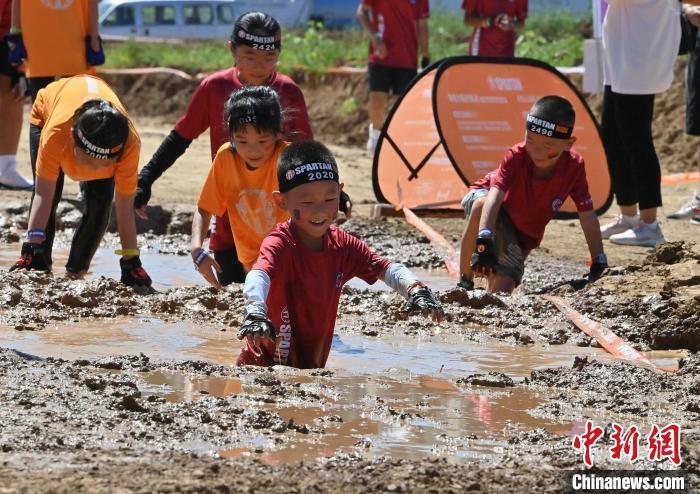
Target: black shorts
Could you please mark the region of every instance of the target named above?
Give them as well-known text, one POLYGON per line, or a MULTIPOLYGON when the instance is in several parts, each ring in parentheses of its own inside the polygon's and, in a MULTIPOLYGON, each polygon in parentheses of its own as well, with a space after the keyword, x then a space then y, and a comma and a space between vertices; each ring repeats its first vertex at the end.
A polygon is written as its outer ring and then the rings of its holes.
POLYGON ((395 95, 401 95, 407 88, 409 84, 417 74, 417 69, 411 68, 400 68, 377 64, 368 64, 368 74, 369 88, 370 92, 380 92, 389 93, 390 91, 395 95))
POLYGON ((697 48, 688 53, 688 58, 686 70, 686 134, 696 136, 700 136, 700 53, 697 48))

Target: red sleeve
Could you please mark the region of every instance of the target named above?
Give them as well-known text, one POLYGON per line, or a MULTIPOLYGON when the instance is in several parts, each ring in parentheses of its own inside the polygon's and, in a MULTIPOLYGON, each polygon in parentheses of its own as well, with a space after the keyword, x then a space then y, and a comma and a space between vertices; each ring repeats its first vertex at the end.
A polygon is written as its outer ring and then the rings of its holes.
POLYGON ((417 4, 416 15, 416 20, 427 19, 429 16, 429 0, 419 0, 417 4))
POLYGON ((523 20, 527 18, 528 12, 528 0, 516 0, 516 16, 517 16, 519 20, 523 20))
POLYGON ((313 139, 313 131, 312 131, 305 101, 303 94, 300 88, 294 84, 291 84, 286 87, 284 102, 282 102, 288 114, 285 120, 283 127, 285 138, 292 142, 313 139))
POLYGON ((369 284, 375 283, 390 265, 391 261, 378 255, 367 246, 364 242, 343 230, 340 231, 344 234, 344 246, 345 252, 343 269, 348 280, 356 276, 369 284))
POLYGON ((497 170, 492 174, 490 184, 491 187, 495 187, 503 192, 507 192, 513 182, 516 171, 516 164, 517 160, 515 155, 512 150, 508 150, 497 170))
POLYGON ((281 233, 277 231, 273 231, 264 239, 261 245, 259 255, 252 269, 258 269, 264 272, 269 276, 271 281, 278 279, 285 274, 284 267, 290 264, 286 260, 287 254, 290 250, 287 245, 287 242, 281 233))
POLYGON ((193 140, 197 138, 209 128, 208 110, 210 105, 208 103, 208 84, 206 78, 197 88, 190 102, 186 112, 177 122, 174 129, 182 138, 193 140))
POLYGON ((478 10, 479 9, 478 0, 463 0, 462 7, 462 8, 467 14, 474 15, 479 13, 478 10))
POLYGON ((589 190, 583 160, 581 160, 579 167, 579 173, 577 174, 576 181, 570 193, 570 195, 576 206, 578 212, 583 212, 593 210, 593 202, 589 190))

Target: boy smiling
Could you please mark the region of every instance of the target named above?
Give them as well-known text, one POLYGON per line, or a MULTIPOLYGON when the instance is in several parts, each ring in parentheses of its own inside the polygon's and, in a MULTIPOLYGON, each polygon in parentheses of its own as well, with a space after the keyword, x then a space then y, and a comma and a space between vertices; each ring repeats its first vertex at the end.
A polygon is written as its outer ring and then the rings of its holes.
POLYGON ((583 158, 571 148, 577 139, 572 135, 575 121, 575 111, 567 100, 558 96, 545 96, 535 103, 527 117, 525 141, 510 148, 498 168, 473 184, 462 203, 469 221, 462 236, 460 260, 461 279, 457 286, 473 290, 473 274, 488 276, 488 290, 493 291, 512 292, 522 280, 525 259, 531 250, 539 245, 543 237, 545 228, 569 195, 575 203, 591 257, 590 280, 599 277, 608 264, 604 253, 599 224, 588 189, 583 158))
POLYGON ((290 145, 281 154, 277 170, 279 190, 272 193, 276 205, 290 213, 290 220, 279 224, 263 241, 258 259, 246 277, 244 292, 247 303, 244 313, 245 320, 238 337, 248 339, 238 359, 238 365, 269 365, 279 364, 302 368, 324 367, 330 351, 341 291, 345 283, 356 276, 371 284, 381 279, 408 300, 403 309, 407 312, 418 311, 438 322, 443 319, 443 310, 428 288, 405 267, 376 255, 365 243, 334 225, 343 184, 339 180, 338 169, 332 153, 317 141, 301 141, 290 145))

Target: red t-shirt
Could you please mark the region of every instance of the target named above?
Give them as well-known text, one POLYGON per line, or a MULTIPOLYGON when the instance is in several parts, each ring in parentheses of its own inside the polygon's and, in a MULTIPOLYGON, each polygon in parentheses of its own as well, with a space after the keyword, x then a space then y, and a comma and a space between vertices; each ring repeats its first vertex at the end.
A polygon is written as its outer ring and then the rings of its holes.
POLYGON ((388 55, 384 58, 379 58, 375 53, 370 41, 368 62, 399 68, 417 68, 418 44, 416 29, 416 21, 430 17, 428 0, 361 0, 362 4, 372 8, 371 25, 374 31, 380 33, 387 48, 388 55))
MULTIPOLYGON (((474 56, 513 57, 515 53, 515 45, 516 35, 514 31, 506 32, 495 26, 487 28, 475 27, 471 34, 468 54, 474 56)), ((528 0, 463 0, 462 8, 467 14, 485 17, 493 17, 499 14, 507 14, 511 16, 515 16, 520 20, 526 19, 528 11, 528 0)))
POLYGON ((271 285, 267 300, 268 316, 282 339, 276 348, 272 342, 265 342, 262 357, 256 357, 248 346, 244 347, 238 359, 238 365, 258 365, 269 366, 276 363, 299 368, 323 368, 330 351, 341 291, 345 283, 356 276, 371 284, 378 280, 391 263, 370 250, 366 244, 339 227, 331 226, 323 237, 323 251, 313 251, 296 239, 289 222, 279 224, 265 239, 260 249, 260 254, 253 268, 264 271, 270 277, 271 285))
POLYGON ((567 197, 571 196, 579 213, 593 209, 593 203, 588 188, 583 158, 573 150, 562 153, 556 164, 552 176, 543 180, 533 178, 534 165, 522 142, 508 149, 499 167, 474 183, 471 188, 476 189, 488 189, 493 186, 503 191, 505 195, 502 207, 506 210, 518 234, 520 246, 526 254, 540 244, 544 234, 545 227, 559 209, 567 197))
MULTIPOLYGON (((194 140, 209 128, 212 160, 220 147, 229 140, 228 128, 223 116, 225 103, 232 92, 245 86, 238 78, 237 69, 234 67, 211 74, 200 83, 191 100, 186 112, 175 125, 175 131, 184 138, 194 140)), ((300 89, 290 77, 274 72, 267 84, 278 93, 282 110, 286 113, 283 123, 284 140, 293 141, 313 139, 313 134, 310 124, 304 97, 300 89)), ((214 250, 225 250, 235 246, 228 217, 225 213, 224 215, 216 218, 210 237, 210 248, 214 250)))
POLYGON ((2 42, 2 38, 9 32, 11 25, 11 8, 12 0, 0 0, 0 42, 2 42))

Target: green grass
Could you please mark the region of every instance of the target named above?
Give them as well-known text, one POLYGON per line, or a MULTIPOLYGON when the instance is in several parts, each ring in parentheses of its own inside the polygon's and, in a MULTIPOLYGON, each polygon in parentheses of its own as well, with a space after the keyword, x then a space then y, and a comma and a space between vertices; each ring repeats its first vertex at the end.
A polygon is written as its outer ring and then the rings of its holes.
MULTIPOLYGON (((283 38, 283 48, 280 59, 280 71, 287 72, 300 69, 321 70, 338 66, 349 66, 360 67, 366 65, 367 39, 359 28, 342 31, 328 31, 318 24, 310 24, 306 30, 288 31, 283 38)), ((122 43, 109 43, 106 48, 108 68, 167 66, 183 70, 190 73, 209 72, 231 66, 232 59, 224 40, 214 42, 160 43, 136 42, 132 40, 122 43)), ((577 18, 563 11, 530 17, 527 22, 525 30, 519 34, 516 50, 516 56, 534 58, 558 66, 578 65, 583 61, 583 37, 590 36, 591 18, 577 18)), ((449 56, 466 55, 470 29, 463 25, 461 14, 433 14, 429 22, 431 59, 436 60, 449 56)))

